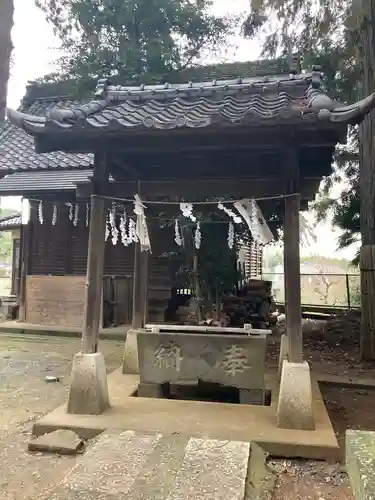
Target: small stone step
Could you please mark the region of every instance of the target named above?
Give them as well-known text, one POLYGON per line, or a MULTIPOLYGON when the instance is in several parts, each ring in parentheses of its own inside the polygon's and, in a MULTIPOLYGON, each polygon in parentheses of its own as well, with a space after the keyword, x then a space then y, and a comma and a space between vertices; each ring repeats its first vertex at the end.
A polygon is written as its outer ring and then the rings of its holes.
POLYGON ((133 500, 244 500, 250 443, 192 438, 178 434, 163 436, 159 434, 150 435, 132 431, 109 431, 102 434, 85 455, 79 458, 77 464, 65 478, 57 489, 49 496, 49 500, 71 500, 76 499, 89 500, 94 499, 109 500, 117 498, 133 500))
POLYGON ((84 442, 77 434, 70 430, 60 429, 32 439, 28 444, 28 450, 33 452, 35 451, 39 452, 54 453, 61 455, 75 455, 81 452, 84 447, 84 442))

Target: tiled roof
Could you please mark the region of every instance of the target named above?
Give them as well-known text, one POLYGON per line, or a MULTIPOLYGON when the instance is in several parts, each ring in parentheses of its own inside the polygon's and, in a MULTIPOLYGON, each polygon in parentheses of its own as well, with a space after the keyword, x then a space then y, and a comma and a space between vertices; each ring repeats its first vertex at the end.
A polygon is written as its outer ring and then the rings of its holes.
POLYGON ((75 191, 77 183, 84 182, 88 180, 92 175, 92 170, 88 169, 65 169, 63 170, 54 170, 42 171, 38 170, 25 172, 18 172, 8 175, 0 180, 0 196, 22 194, 26 196, 29 193, 39 193, 55 191, 75 191))
MULTIPOLYGON (((33 138, 20 128, 7 121, 0 130, 0 170, 12 172, 12 171, 33 170, 85 168, 92 166, 93 158, 92 154, 72 154, 56 151, 58 152, 37 154, 35 151, 33 138)), ((65 99, 47 99, 38 99, 29 106, 22 110, 33 116, 42 116, 52 108, 72 105, 74 103, 65 99)))
MULTIPOLYGON (((0 170, 9 172, 31 170, 42 170, 84 168, 91 167, 93 163, 93 154, 68 154, 60 151, 49 153, 36 153, 33 138, 20 128, 7 121, 0 129, 0 170)), ((290 69, 288 59, 279 59, 228 63, 205 66, 197 66, 176 72, 170 76, 170 81, 175 84, 188 81, 211 81, 215 79, 228 80, 239 77, 260 79, 265 75, 288 74, 290 69)), ((21 107, 19 111, 32 116, 44 116, 54 108, 68 108, 72 106, 78 107, 82 102, 69 100, 67 96, 76 95, 79 88, 78 81, 67 81, 53 82, 45 84, 33 82, 29 85, 21 107)), ((150 81, 150 77, 145 75, 138 78, 137 82, 150 81)), ((91 87, 95 89, 95 81, 91 87)), ((134 80, 129 83, 134 85, 134 80)))
POLYGON ((6 230, 11 228, 20 226, 21 224, 21 215, 19 212, 18 214, 10 215, 11 216, 0 217, 0 231, 2 230, 6 230))
POLYGON ((168 130, 178 128, 199 128, 211 126, 224 126, 241 124, 263 126, 306 120, 347 123, 358 123, 375 105, 375 94, 356 104, 349 106, 342 106, 330 98, 321 87, 322 74, 317 70, 311 74, 289 75, 247 78, 196 83, 176 84, 128 86, 115 86, 106 80, 99 81, 95 95, 96 100, 80 106, 73 105, 69 108, 51 108, 44 117, 36 117, 13 111, 8 113, 9 119, 32 135, 61 131, 101 130, 100 132, 112 132, 117 129, 133 130, 150 128, 168 130))

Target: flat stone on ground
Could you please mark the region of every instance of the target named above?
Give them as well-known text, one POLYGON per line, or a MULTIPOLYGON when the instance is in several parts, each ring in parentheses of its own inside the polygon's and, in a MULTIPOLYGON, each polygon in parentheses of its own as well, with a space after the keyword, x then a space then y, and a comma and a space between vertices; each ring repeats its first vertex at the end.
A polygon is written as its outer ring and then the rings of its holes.
POLYGON ((165 435, 128 431, 108 431, 99 436, 96 442, 85 454, 78 458, 77 464, 50 496, 50 500, 68 500, 72 499, 89 500, 109 500, 117 498, 124 498, 131 500, 244 500, 248 467, 250 443, 192 438, 178 434, 165 435))
POLYGON ((28 451, 34 451, 54 453, 64 455, 74 455, 81 452, 84 446, 84 441, 73 431, 61 429, 38 437, 32 440, 28 444, 28 451))

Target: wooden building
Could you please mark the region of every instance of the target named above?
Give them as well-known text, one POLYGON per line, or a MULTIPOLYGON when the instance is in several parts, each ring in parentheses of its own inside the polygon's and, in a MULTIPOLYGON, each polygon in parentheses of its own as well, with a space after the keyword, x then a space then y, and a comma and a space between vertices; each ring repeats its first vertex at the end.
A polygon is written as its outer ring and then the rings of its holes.
MULTIPOLYGON (((85 153, 56 151, 39 154, 35 151, 33 138, 9 120, 0 131, 0 196, 21 196, 30 200, 30 224, 19 227, 18 251, 13 254, 22 261, 22 265, 16 262, 13 291, 20 298, 20 320, 37 325, 82 327, 88 246, 88 229, 85 219, 86 200, 77 202, 76 195, 77 185, 88 182, 93 173, 94 153, 85 153), (76 226, 69 218, 70 207, 65 203, 79 204, 79 214, 76 226), (43 223, 38 219, 39 202, 43 202, 43 223), (54 206, 58 208, 56 224, 52 224, 54 206)), ((134 258, 134 245, 124 247, 120 242, 114 246, 109 238, 106 244, 105 249, 101 322, 103 327, 131 324, 132 320, 132 301, 134 258)), ((173 229, 162 229, 155 222, 151 230, 153 234, 153 250, 150 260, 150 271, 148 279, 148 318, 153 321, 162 321, 174 291, 182 286, 174 276, 170 260, 166 255, 173 247, 173 229)), ((19 111, 37 117, 47 114, 53 109, 67 107, 77 103, 68 92, 69 84, 30 84, 19 111)), ((261 249, 257 246, 243 248, 241 252, 241 265, 247 277, 256 275, 254 264, 261 265, 261 249)), ((233 65, 223 65, 218 69, 230 75, 233 65)), ((244 71, 253 71, 252 65, 243 65, 244 71)))
MULTIPOLYGON (((65 304, 73 297, 85 299, 76 306, 80 315, 84 310, 81 352, 76 356, 68 405, 68 413, 101 413, 109 404, 104 358, 98 348, 103 276, 106 272, 105 209, 108 200, 123 200, 139 194, 146 205, 166 200, 178 205, 182 201, 199 205, 202 201, 231 195, 231 199, 262 199, 261 208, 266 217, 278 217, 284 224, 284 258, 287 326, 280 353, 281 373, 277 412, 277 424, 280 428, 313 430, 315 426, 309 364, 304 362, 301 322, 300 258, 299 253, 300 224, 299 213, 314 197, 322 177, 330 173, 333 154, 337 143, 346 141, 348 124, 359 124, 375 106, 375 94, 357 103, 347 106, 336 102, 324 91, 321 68, 313 68, 312 73, 302 73, 290 68, 285 72, 260 75, 255 65, 254 76, 230 78, 211 76, 210 80, 192 81, 154 85, 116 85, 105 79, 99 80, 93 101, 79 106, 53 107, 43 116, 8 110, 9 120, 33 138, 37 161, 44 155, 63 151, 68 154, 94 155, 92 179, 77 183, 76 197, 84 203, 90 201, 86 277, 77 275, 61 276, 57 287, 55 277, 30 275, 24 258, 22 264, 28 295, 34 301, 33 308, 41 317, 46 309, 40 308, 41 297, 47 295, 52 303, 57 289, 66 293, 65 304), (96 400, 95 410, 92 404, 93 396, 96 400)), ((138 331, 146 325, 149 286, 162 263, 137 242, 135 246, 132 331, 127 334, 123 370, 127 373, 136 373, 138 361, 136 350, 138 331)), ((56 249, 62 269, 74 268, 79 259, 67 261, 64 232, 58 230, 52 238, 62 246, 56 249)), ((59 188, 51 201, 69 202, 68 194, 59 188)), ((149 224, 151 241, 158 245, 163 238, 156 237, 151 218, 149 224)), ((23 233, 24 242, 38 240, 23 233)), ((75 245, 73 234, 69 241, 69 248, 75 245)), ((163 271, 163 279, 170 278, 163 271)))
MULTIPOLYGON (((353 106, 341 106, 327 95, 322 88, 322 75, 318 67, 311 73, 297 74, 291 70, 279 75, 259 75, 259 66, 252 69, 254 77, 218 80, 214 78, 196 83, 127 86, 113 85, 109 80, 99 80, 95 94, 95 100, 80 106, 74 103, 70 106, 55 97, 51 98, 40 113, 33 110, 41 104, 37 99, 22 111, 10 111, 8 115, 12 125, 2 134, 21 134, 35 144, 35 151, 22 160, 20 156, 8 160, 2 152, 1 168, 5 174, 15 170, 30 170, 30 164, 34 165, 34 175, 42 175, 44 184, 39 191, 34 187, 19 189, 18 194, 41 200, 44 196, 67 202, 78 196, 86 203, 92 193, 112 199, 132 196, 139 191, 144 199, 169 198, 198 201, 207 196, 222 196, 228 192, 234 197, 263 197, 267 199, 262 206, 265 213, 277 214, 284 220, 284 196, 289 209, 290 232, 285 230, 285 246, 291 249, 286 257, 286 286, 290 280, 290 302, 296 307, 288 312, 292 319, 287 325, 299 325, 300 307, 298 240, 299 223, 298 213, 315 195, 322 177, 330 173, 333 153, 336 143, 345 141, 348 123, 359 123, 374 104, 372 97, 353 106), (44 170, 49 169, 52 155, 61 174, 68 175, 73 162, 79 174, 94 162, 94 178, 70 182, 71 187, 78 185, 76 193, 59 184, 46 187, 44 170)), ((57 225, 52 228, 40 224, 35 223, 36 214, 34 206, 27 235, 23 234, 29 257, 23 264, 26 270, 27 314, 34 321, 62 321, 80 324, 84 298, 88 227, 73 227, 67 223, 69 217, 59 217, 57 225)), ((116 275, 130 280, 133 268, 132 249, 105 245, 104 275, 116 275)), ((172 288, 165 260, 161 257, 164 247, 150 255, 148 283, 159 291, 172 288)), ((170 246, 167 238, 153 238, 154 245, 170 246)), ((3 179, 3 183, 9 182, 22 172, 3 179)), ((292 349, 301 357, 301 344, 292 349)), ((5 193, 1 184, 0 195, 5 193)), ((298 331, 300 326, 290 326, 298 331)))

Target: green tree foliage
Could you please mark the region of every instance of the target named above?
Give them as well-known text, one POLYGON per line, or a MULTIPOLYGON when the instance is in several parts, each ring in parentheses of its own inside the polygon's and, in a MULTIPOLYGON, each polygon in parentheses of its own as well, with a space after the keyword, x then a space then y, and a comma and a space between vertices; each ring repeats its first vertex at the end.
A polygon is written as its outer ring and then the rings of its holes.
MULTIPOLYGON (((92 88, 92 84, 100 77, 109 77, 123 84, 161 82, 166 81, 180 71, 196 64, 205 53, 212 54, 226 43, 235 25, 235 19, 231 17, 216 17, 209 12, 214 0, 35 0, 37 4, 44 12, 49 23, 53 25, 55 32, 60 39, 64 55, 61 59, 58 74, 48 75, 45 81, 68 79, 79 83, 77 91, 82 93, 92 88)), ((199 276, 203 286, 211 293, 216 284, 220 289, 224 286, 231 287, 236 278, 234 261, 236 252, 228 253, 228 247, 217 242, 213 243, 217 233, 211 231, 211 236, 204 235, 199 260, 199 276), (205 240, 212 242, 207 246, 205 240)), ((188 274, 192 275, 193 261, 188 258, 193 248, 190 241, 184 249, 185 259, 188 270, 188 274)), ((204 225, 203 232, 207 231, 207 225, 204 225)))
POLYGON ((120 81, 136 81, 143 75, 147 75, 147 80, 163 80, 170 74, 197 62, 203 51, 213 51, 226 40, 231 31, 233 19, 212 16, 209 12, 212 0, 132 0, 35 0, 37 4, 45 13, 47 19, 52 25, 61 42, 65 55, 61 58, 59 77, 79 78, 85 81, 105 76, 111 77, 118 76, 120 81))
MULTIPOLYGON (((340 99, 350 101, 367 96, 375 91, 374 73, 375 67, 375 0, 250 0, 251 12, 244 26, 244 30, 250 37, 267 27, 267 15, 276 19, 276 23, 269 33, 266 37, 265 51, 269 53, 280 50, 290 54, 294 51, 307 54, 307 58, 314 58, 321 64, 327 75, 327 84, 332 90, 336 90, 340 99)), ((338 200, 323 200, 322 204, 333 209, 334 221, 344 231, 340 245, 347 245, 359 238, 359 228, 361 243, 361 359, 375 361, 375 322, 373 312, 374 283, 372 255, 375 244, 375 221, 374 217, 375 195, 375 140, 374 136, 375 114, 370 112, 365 118, 362 124, 356 129, 352 130, 348 148, 338 151, 335 173, 331 177, 331 182, 339 177, 344 177, 349 187, 344 189, 338 200)))
MULTIPOLYGON (((232 290, 238 281, 243 278, 237 267, 237 262, 240 246, 251 241, 251 236, 246 224, 235 225, 235 235, 233 248, 229 250, 228 241, 229 218, 217 212, 202 213, 198 212, 194 214, 201 223, 201 244, 199 250, 195 248, 195 239, 196 224, 182 217, 178 217, 183 244, 167 255, 177 264, 175 271, 181 285, 192 289, 194 293, 209 303, 214 303, 216 295, 221 295, 224 291, 232 290)), ((167 221, 164 226, 174 227, 175 221, 167 221)))
POLYGON ((13 23, 14 5, 13 0, 2 0, 0 3, 0 122, 4 122, 6 105, 7 88, 9 77, 11 60, 12 48, 13 50, 11 34, 13 23))
MULTIPOLYGON (((353 26, 351 12, 351 0, 250 0, 250 13, 243 26, 244 34, 249 37, 264 36, 263 52, 265 56, 299 54, 303 56, 302 65, 305 69, 315 64, 322 66, 325 78, 325 84, 338 100, 344 102, 355 102, 360 96, 360 69, 356 55, 356 34, 353 26)), ((347 145, 337 149, 332 175, 325 179, 316 207, 319 218, 323 219, 330 212, 333 217, 333 224, 343 232, 339 240, 339 247, 344 248, 360 240, 359 208, 360 204, 359 187, 359 149, 357 128, 352 128, 349 133, 349 140, 347 145), (330 196, 331 187, 339 182, 344 186, 339 196, 334 198, 330 196)))

